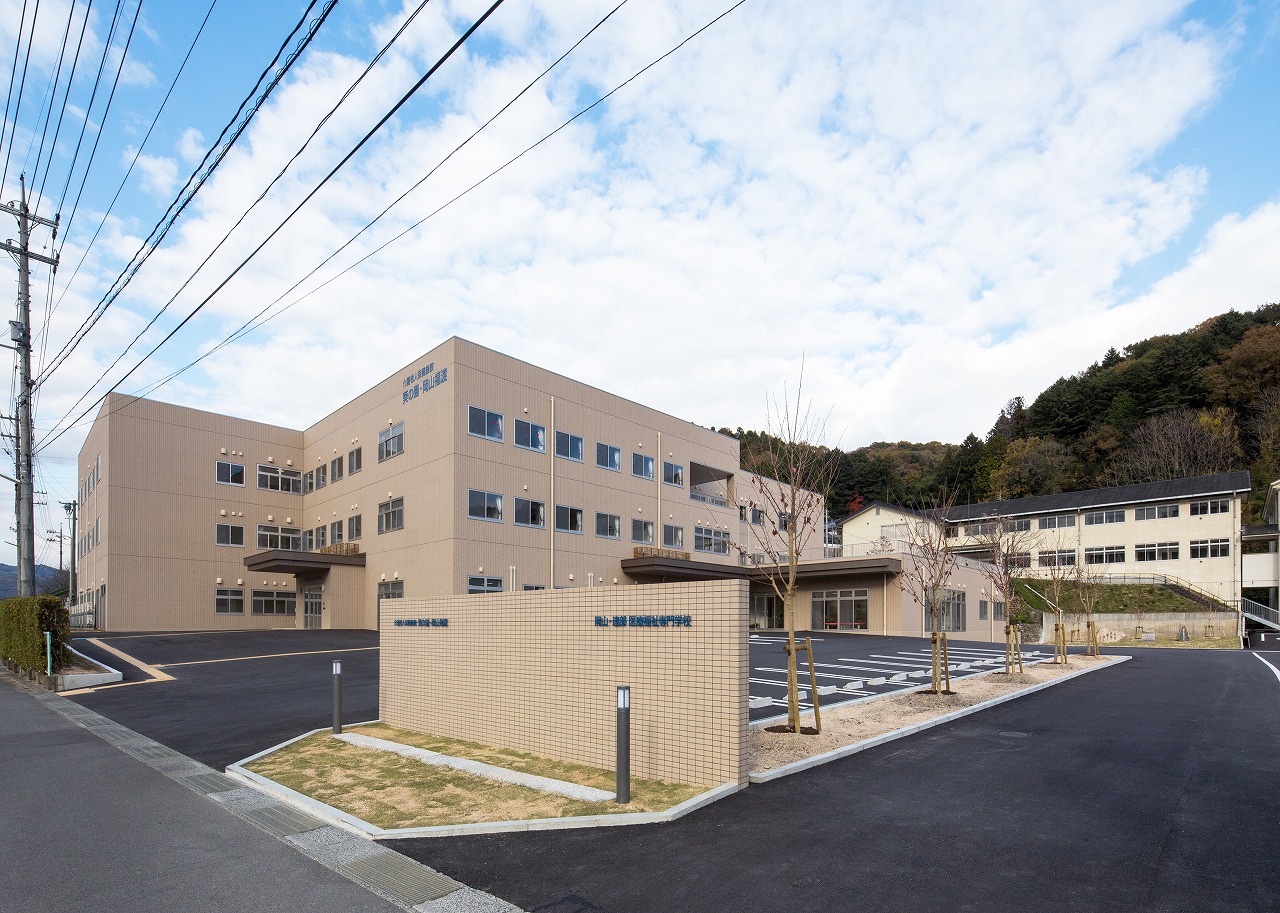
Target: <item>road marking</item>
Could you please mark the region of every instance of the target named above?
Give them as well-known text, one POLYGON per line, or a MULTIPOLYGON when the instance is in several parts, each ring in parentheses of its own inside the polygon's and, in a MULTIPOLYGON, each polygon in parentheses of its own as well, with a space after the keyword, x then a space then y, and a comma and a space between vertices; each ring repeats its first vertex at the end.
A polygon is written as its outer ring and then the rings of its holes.
POLYGON ((1254 652, 1255 657, 1261 661, 1271 669, 1271 670, 1278 680, 1280 680, 1280 669, 1279 669, 1263 657, 1254 652))
POLYGON ((136 639, 162 637, 200 636, 214 634, 250 634, 274 631, 295 631, 300 629, 293 628, 280 627, 276 628, 267 628, 236 630, 169 632, 142 634, 103 635, 110 636, 112 640, 126 639, 136 639))
POLYGON ((130 655, 119 649, 109 645, 97 638, 88 638, 87 642, 92 644, 144 671, 155 680, 164 681, 173 680, 173 676, 160 671, 159 667, 148 664, 130 655))
POLYGON ((298 652, 223 658, 218 659, 159 664, 153 668, 157 669, 170 668, 184 666, 209 664, 270 658, 279 658, 297 656, 317 655, 378 650, 378 646, 358 648, 343 648, 328 650, 302 651, 298 652))

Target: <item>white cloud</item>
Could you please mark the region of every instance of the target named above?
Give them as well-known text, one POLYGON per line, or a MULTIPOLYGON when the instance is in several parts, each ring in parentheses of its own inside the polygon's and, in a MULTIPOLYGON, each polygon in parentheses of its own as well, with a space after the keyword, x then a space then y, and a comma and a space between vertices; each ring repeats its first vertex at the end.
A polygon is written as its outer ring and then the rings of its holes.
MULTIPOLYGON (((177 161, 167 157, 143 154, 138 156, 135 167, 140 175, 143 186, 148 192, 157 197, 171 197, 177 182, 177 161)), ((127 166, 138 150, 130 148, 125 150, 123 158, 127 166)))
MULTIPOLYGON (((806 353, 809 391, 850 447, 883 439, 956 439, 988 428, 1000 406, 1151 332, 1181 329, 1223 309, 1261 304, 1277 279, 1267 243, 1279 227, 1275 203, 1219 224, 1186 268, 1132 301, 1114 300, 1121 272, 1168 246, 1190 224, 1210 177, 1196 161, 1158 171, 1151 162, 1217 94, 1237 38, 1183 21, 1181 3, 1144 0, 951 7, 832 3, 748 4, 617 94, 612 100, 408 237, 157 394, 164 398, 302 427, 454 333, 702 424, 761 426, 766 392, 794 379, 806 353)), ((434 164, 613 4, 594 2, 499 11, 484 34, 504 41, 502 54, 458 57, 180 337, 170 363, 181 364, 267 304, 434 164)), ((114 307, 113 321, 46 396, 44 415, 59 415, 239 217, 364 64, 331 51, 306 55, 129 290, 133 315, 114 307)), ((723 0, 626 6, 548 81, 507 113, 306 289, 437 207, 711 18, 723 0)), ((416 78, 481 3, 433 4, 270 196, 159 324, 165 329, 211 290, 416 78)), ((175 162, 155 157, 144 166, 153 192, 176 180, 175 162)), ((185 163, 202 155, 200 134, 188 129, 176 147, 185 163)), ((95 299, 87 293, 66 308, 65 336, 95 299)), ((380 42, 400 19, 373 28, 380 42)))
POLYGON ((206 150, 206 144, 201 131, 195 128, 189 128, 182 133, 177 146, 177 151, 183 162, 189 165, 194 165, 201 160, 206 150))

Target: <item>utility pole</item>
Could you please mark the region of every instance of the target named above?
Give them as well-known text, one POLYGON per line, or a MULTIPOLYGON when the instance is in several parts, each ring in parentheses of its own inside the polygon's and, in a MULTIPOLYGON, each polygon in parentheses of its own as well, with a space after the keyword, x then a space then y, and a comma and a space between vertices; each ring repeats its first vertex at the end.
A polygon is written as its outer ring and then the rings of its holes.
POLYGON ((63 549, 66 537, 65 530, 60 526, 58 530, 47 530, 46 541, 51 543, 56 541, 59 546, 59 564, 58 568, 60 576, 64 568, 63 553, 63 549))
POLYGON ((70 538, 72 545, 69 555, 69 563, 68 592, 71 605, 76 605, 78 598, 76 564, 78 547, 77 532, 77 510, 78 504, 76 499, 60 504, 69 515, 71 527, 70 538))
POLYGON ((18 201, 0 205, 0 209, 14 215, 18 220, 19 238, 16 246, 11 239, 0 244, 0 248, 13 255, 18 267, 17 319, 10 322, 10 336, 18 355, 19 364, 18 415, 17 429, 18 447, 17 500, 19 596, 35 596, 35 548, 33 478, 33 435, 30 309, 30 260, 42 262, 56 269, 58 260, 29 251, 30 229, 32 224, 51 228, 56 239, 57 219, 51 221, 31 214, 28 209, 24 173, 20 178, 20 197, 18 201))

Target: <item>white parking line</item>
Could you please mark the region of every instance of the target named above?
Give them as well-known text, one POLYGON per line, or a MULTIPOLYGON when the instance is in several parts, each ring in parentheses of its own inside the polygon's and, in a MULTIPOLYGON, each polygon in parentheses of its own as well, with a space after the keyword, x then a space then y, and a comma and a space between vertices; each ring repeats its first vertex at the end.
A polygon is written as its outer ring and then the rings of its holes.
POLYGON ((1279 681, 1280 679, 1280 670, 1270 662, 1256 653, 1254 653, 1255 657, 1268 666, 1279 681))

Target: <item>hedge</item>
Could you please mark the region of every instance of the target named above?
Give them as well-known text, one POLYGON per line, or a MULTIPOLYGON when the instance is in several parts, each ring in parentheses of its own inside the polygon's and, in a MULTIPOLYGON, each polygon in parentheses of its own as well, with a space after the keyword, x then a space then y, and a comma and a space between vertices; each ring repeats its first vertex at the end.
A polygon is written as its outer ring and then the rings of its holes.
POLYGON ((45 631, 52 631, 53 659, 53 672, 59 672, 64 645, 70 640, 69 613, 58 596, 16 597, 0 601, 0 656, 15 663, 22 668, 43 672, 46 667, 45 631))

